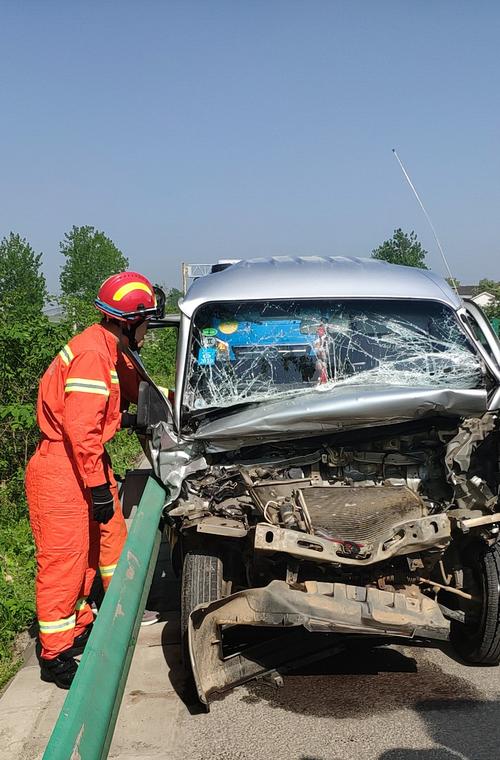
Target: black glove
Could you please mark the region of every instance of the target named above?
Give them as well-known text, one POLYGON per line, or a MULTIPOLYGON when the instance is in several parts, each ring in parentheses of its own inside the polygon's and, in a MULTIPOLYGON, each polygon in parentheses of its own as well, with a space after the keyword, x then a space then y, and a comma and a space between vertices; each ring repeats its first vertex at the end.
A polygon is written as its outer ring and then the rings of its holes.
POLYGON ((114 511, 114 500, 108 483, 91 488, 92 506, 92 511, 93 519, 99 523, 105 524, 113 517, 114 511))

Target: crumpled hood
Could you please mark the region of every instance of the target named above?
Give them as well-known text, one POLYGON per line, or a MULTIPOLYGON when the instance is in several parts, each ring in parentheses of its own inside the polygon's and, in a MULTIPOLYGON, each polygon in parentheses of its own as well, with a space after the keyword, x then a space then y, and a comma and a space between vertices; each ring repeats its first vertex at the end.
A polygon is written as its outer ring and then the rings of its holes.
POLYGON ((222 451, 238 448, 251 442, 280 440, 378 425, 397 424, 432 415, 442 415, 472 417, 484 414, 487 408, 487 395, 485 389, 469 390, 399 387, 349 386, 326 391, 311 392, 283 400, 256 404, 239 411, 230 412, 214 420, 204 422, 199 426, 194 438, 204 442, 208 451, 222 451))

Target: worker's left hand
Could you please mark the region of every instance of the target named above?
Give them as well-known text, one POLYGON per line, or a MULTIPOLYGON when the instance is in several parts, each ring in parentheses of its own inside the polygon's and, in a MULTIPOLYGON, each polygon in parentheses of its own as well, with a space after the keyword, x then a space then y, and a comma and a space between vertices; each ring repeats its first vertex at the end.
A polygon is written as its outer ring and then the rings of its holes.
POLYGON ((106 524, 113 517, 114 511, 114 500, 108 482, 104 484, 91 488, 92 504, 92 515, 94 520, 102 524, 106 524))

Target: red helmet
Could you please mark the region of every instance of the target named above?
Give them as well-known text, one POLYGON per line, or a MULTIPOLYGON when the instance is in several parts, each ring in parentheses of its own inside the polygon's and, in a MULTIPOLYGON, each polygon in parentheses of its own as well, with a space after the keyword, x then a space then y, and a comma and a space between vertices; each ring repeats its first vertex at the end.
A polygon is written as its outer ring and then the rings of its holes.
POLYGON ((126 271, 111 276, 104 281, 99 290, 98 296, 94 303, 97 308, 106 315, 118 320, 130 323, 153 317, 158 315, 157 293, 155 288, 147 278, 136 272, 126 271))

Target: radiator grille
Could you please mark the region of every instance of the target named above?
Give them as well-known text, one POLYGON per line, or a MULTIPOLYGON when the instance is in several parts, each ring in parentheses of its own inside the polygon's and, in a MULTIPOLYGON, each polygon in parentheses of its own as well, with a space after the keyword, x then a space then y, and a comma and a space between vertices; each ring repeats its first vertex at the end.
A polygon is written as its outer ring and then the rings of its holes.
POLYGON ((426 516, 425 506, 420 497, 406 486, 330 487, 313 486, 301 489, 314 527, 325 529, 335 538, 360 542, 374 542, 390 534, 391 529, 395 524, 426 516))

